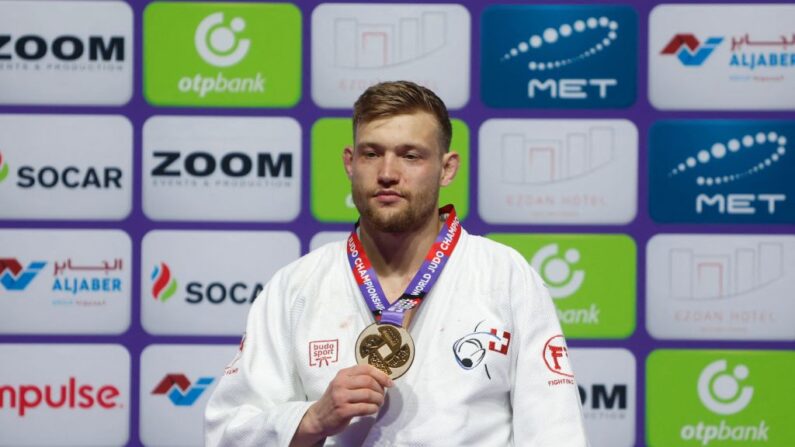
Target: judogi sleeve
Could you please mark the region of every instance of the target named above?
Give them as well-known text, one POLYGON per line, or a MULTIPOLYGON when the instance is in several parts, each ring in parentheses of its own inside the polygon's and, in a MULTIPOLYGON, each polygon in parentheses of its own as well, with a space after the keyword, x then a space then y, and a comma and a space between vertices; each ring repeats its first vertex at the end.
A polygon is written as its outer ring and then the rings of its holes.
POLYGON ((516 365, 514 372, 511 400, 513 412, 513 444, 517 446, 529 446, 584 447, 588 445, 585 433, 578 390, 571 369, 568 365, 567 351, 553 303, 547 290, 538 276, 518 253, 514 253, 514 273, 511 279, 511 306, 513 311, 516 348, 514 352, 516 365))
POLYGON ((292 325, 291 315, 295 306, 287 296, 290 292, 284 288, 285 275, 281 272, 276 274, 256 299, 249 312, 245 336, 238 356, 226 369, 211 397, 205 411, 205 446, 288 446, 303 416, 312 402, 308 402, 290 357, 292 325))

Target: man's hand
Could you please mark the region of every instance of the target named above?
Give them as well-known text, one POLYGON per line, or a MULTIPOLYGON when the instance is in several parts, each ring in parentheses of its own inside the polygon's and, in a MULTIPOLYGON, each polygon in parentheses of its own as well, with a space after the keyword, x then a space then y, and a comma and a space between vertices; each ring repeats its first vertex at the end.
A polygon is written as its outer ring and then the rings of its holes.
POLYGON ((308 409, 301 421, 291 443, 291 447, 310 446, 315 444, 325 438, 343 431, 354 417, 376 414, 385 401, 385 388, 393 386, 392 380, 383 372, 369 365, 359 365, 340 370, 328 386, 322 397, 308 409))

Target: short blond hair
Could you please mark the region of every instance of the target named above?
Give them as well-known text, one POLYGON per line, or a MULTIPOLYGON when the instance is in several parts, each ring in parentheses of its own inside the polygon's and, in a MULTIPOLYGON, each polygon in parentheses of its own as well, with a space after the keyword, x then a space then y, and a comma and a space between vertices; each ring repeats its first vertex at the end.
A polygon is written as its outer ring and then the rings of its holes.
POLYGON ((452 128, 447 109, 444 103, 434 92, 427 88, 409 81, 394 81, 375 84, 364 91, 354 104, 353 113, 353 130, 355 139, 357 127, 361 124, 368 123, 376 120, 420 111, 429 113, 436 118, 439 128, 439 143, 445 152, 449 151, 452 137, 452 128))

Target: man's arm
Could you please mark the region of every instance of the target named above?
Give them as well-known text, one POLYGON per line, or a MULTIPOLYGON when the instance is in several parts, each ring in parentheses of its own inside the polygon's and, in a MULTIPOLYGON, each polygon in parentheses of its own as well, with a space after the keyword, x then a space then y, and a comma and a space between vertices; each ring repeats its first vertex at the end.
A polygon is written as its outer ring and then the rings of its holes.
POLYGON ((514 372, 511 398, 513 413, 513 444, 519 446, 585 447, 587 444, 578 391, 568 360, 567 348, 562 334, 553 303, 541 280, 520 255, 516 254, 521 273, 513 282, 512 289, 519 292, 512 295, 512 307, 514 311, 514 326, 516 341, 516 366, 514 372))
POLYGON ((291 338, 290 303, 284 298, 283 274, 277 273, 257 298, 250 310, 247 322, 245 339, 238 357, 227 368, 212 395, 205 411, 205 445, 210 446, 228 445, 233 446, 260 445, 288 446, 303 416, 312 402, 306 402, 306 397, 290 356, 291 338))
POLYGON ((340 370, 318 401, 308 402, 290 354, 293 345, 290 308, 292 304, 285 299, 285 291, 281 283, 282 275, 277 274, 258 297, 249 313, 245 340, 238 358, 229 366, 210 399, 205 414, 205 445, 210 446, 224 445, 235 446, 257 445, 301 447, 314 445, 327 437, 344 431, 353 417, 376 414, 384 401, 385 388, 394 385, 386 374, 368 365, 360 365, 340 370))

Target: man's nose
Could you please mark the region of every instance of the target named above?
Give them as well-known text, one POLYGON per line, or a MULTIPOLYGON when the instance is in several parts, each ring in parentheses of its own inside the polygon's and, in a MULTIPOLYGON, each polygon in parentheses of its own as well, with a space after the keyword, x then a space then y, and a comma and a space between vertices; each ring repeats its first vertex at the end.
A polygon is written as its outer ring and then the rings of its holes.
POLYGON ((378 176, 378 180, 380 184, 391 185, 397 183, 399 176, 399 169, 397 165, 397 157, 392 154, 388 153, 382 158, 382 161, 379 167, 378 176))

